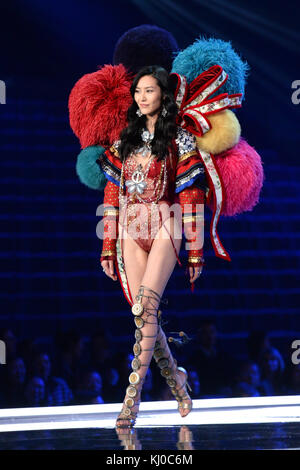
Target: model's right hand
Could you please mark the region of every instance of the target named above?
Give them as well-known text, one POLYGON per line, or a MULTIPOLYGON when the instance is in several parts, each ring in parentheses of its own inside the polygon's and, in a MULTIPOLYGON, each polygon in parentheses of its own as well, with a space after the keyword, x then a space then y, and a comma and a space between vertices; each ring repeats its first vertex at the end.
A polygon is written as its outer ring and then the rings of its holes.
POLYGON ((113 280, 116 281, 117 279, 117 275, 115 274, 114 265, 114 261, 112 260, 103 260, 101 263, 102 268, 105 270, 105 274, 113 280))

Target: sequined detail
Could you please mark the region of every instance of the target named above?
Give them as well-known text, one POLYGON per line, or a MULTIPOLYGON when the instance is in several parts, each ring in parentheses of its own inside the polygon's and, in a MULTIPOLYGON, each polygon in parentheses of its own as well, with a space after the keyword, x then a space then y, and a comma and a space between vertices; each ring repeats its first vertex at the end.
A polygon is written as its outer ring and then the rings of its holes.
MULTIPOLYGON (((176 218, 177 216, 164 208, 169 209, 175 202, 180 203, 182 212, 177 220, 178 226, 193 229, 197 223, 203 221, 203 214, 197 209, 197 205, 205 203, 205 198, 209 190, 205 174, 205 169, 196 146, 195 136, 178 126, 177 136, 168 156, 159 162, 155 156, 139 160, 137 155, 130 155, 122 165, 117 153, 120 141, 116 141, 110 149, 104 153, 103 161, 110 169, 118 184, 108 181, 104 191, 104 202, 105 206, 103 248, 100 260, 116 258, 119 278, 122 284, 124 294, 131 306, 133 305, 123 258, 123 236, 125 231, 134 238, 135 242, 148 253, 159 230, 171 216, 176 218), (147 185, 144 192, 140 195, 136 190, 131 193, 127 190, 126 181, 130 181, 139 164, 142 165, 142 170, 145 174, 145 181, 147 185), (184 213, 185 204, 192 204, 192 211, 184 213)), ((196 266, 203 256, 203 248, 197 251, 190 242, 190 265, 196 266)), ((143 320, 134 314, 136 328, 142 328, 143 320)), ((177 259, 181 266, 171 235, 170 236, 177 259)))
POLYGON ((178 158, 175 188, 175 192, 177 193, 183 190, 186 186, 190 186, 197 180, 198 183, 205 191, 208 186, 206 179, 204 166, 198 153, 196 137, 188 131, 178 126, 176 142, 178 150, 178 158))
POLYGON ((108 250, 103 249, 101 255, 103 257, 107 256, 111 256, 115 255, 115 251, 114 249, 108 250))
POLYGON ((118 155, 114 152, 108 150, 101 154, 100 157, 95 161, 101 168, 101 169, 109 181, 119 186, 120 179, 122 166, 122 163, 118 155))
POLYGON ((119 212, 119 209, 115 208, 111 208, 109 209, 105 209, 103 213, 104 218, 106 216, 110 216, 110 215, 114 216, 118 216, 119 212))
POLYGON ((204 258, 200 256, 201 257, 190 257, 189 255, 188 259, 190 263, 200 263, 204 262, 204 258))
POLYGON ((176 143, 178 147, 178 151, 179 161, 182 156, 183 156, 187 154, 193 155, 192 154, 196 153, 197 149, 196 142, 196 137, 192 134, 186 130, 179 126, 178 128, 177 126, 177 136, 175 140, 176 143))

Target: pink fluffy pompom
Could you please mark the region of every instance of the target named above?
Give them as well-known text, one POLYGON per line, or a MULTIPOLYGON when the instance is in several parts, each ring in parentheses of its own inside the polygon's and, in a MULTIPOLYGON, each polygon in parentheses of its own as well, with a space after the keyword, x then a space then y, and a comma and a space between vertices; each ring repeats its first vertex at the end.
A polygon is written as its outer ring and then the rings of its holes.
MULTIPOLYGON (((224 198, 221 215, 226 216, 233 216, 247 211, 251 211, 259 201, 259 196, 263 185, 264 177, 263 165, 260 157, 253 147, 248 144, 245 139, 240 138, 239 142, 232 148, 222 153, 215 156, 216 165, 223 184, 223 194, 224 198)), ((213 210, 213 200, 211 196, 208 201, 208 206, 213 210)))
POLYGON ((132 102, 132 97, 130 93, 130 87, 132 83, 132 78, 123 65, 121 64, 116 66, 106 65, 97 71, 83 76, 76 83, 71 91, 68 102, 70 123, 72 130, 79 139, 82 149, 88 146, 99 145, 105 147, 110 146, 114 141, 119 139, 120 132, 127 124, 127 112, 128 108, 132 102))

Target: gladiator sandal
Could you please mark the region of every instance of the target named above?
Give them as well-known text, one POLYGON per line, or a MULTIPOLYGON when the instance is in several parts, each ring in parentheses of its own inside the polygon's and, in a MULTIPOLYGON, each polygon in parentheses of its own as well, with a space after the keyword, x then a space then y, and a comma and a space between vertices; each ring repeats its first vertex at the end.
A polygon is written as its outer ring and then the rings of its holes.
POLYGON ((166 380, 167 385, 170 387, 171 391, 178 403, 178 410, 181 416, 184 417, 192 410, 192 401, 186 389, 186 386, 190 392, 192 390, 187 380, 188 375, 185 369, 181 367, 177 367, 177 362, 174 358, 169 348, 165 334, 162 329, 161 325, 159 323, 158 333, 153 356, 158 366, 161 370, 161 374, 166 380), (179 371, 185 375, 185 381, 180 386, 178 385, 182 382, 178 380, 179 371))
POLYGON ((134 356, 131 365, 133 371, 129 377, 129 385, 126 390, 126 394, 121 412, 118 417, 116 423, 116 428, 132 428, 135 424, 139 406, 142 387, 144 381, 152 358, 155 345, 155 341, 158 333, 158 316, 157 312, 161 299, 158 293, 145 286, 141 285, 136 299, 137 303, 132 306, 132 311, 136 328, 135 333, 135 337, 136 341, 133 347, 134 356))

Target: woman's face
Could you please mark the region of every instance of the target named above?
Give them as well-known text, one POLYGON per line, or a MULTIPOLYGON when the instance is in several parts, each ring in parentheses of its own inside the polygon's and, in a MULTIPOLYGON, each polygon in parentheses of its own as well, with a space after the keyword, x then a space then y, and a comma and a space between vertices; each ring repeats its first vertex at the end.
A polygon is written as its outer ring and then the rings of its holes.
POLYGON ((158 84, 156 79, 150 75, 146 75, 141 77, 137 84, 134 95, 134 98, 142 114, 152 116, 156 114, 160 111, 162 95, 161 89, 158 84))

